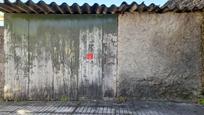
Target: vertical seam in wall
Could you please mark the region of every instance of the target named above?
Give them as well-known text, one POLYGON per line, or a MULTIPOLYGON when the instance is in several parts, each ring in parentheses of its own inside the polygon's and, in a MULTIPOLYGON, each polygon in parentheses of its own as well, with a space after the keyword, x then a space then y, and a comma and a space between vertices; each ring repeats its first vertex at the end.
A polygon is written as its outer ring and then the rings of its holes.
POLYGON ((28 87, 27 91, 28 95, 27 93, 28 96, 27 97, 29 101, 29 97, 30 91, 29 93, 30 89, 29 91, 30 87, 30 47, 29 49, 30 45, 30 41, 29 43, 30 37, 30 21, 28 18, 28 44, 27 49, 28 47, 27 51, 28 49, 28 69, 27 67, 28 71, 28 87))
POLYGON ((202 69, 201 78, 200 77, 201 81, 201 90, 200 91, 202 92, 200 92, 202 96, 204 93, 204 14, 202 13, 201 28, 201 47, 200 45, 201 51, 201 65, 202 69))
MULTIPOLYGON (((81 51, 80 46, 80 31, 82 30, 79 29, 78 43, 77 46, 78 44, 78 57, 77 58, 78 58, 77 62, 78 60, 77 67, 78 65, 77 70, 77 84, 76 89, 77 87, 76 96, 77 96, 76 99, 77 101, 81 101, 79 99, 79 92, 80 86, 79 86, 80 72, 80 49, 81 51)), ((75 55, 77 55, 76 53, 75 55)), ((76 56, 74 57, 76 58, 76 56)), ((75 60, 76 60, 77 59, 75 59, 75 60)), ((69 88, 70 88, 70 87, 69 86, 69 88)))
POLYGON ((119 16, 120 16, 118 13, 117 17, 116 22, 117 20, 117 49, 116 58, 117 56, 116 61, 116 73, 117 71, 116 75, 116 79, 115 77, 116 81, 116 90, 115 88, 116 92, 115 96, 117 97, 118 95, 118 82, 119 72, 118 67, 119 69, 118 64, 119 57, 118 54, 119 40, 119 16))
MULTIPOLYGON (((101 59, 102 57, 101 61, 102 59, 101 63, 103 65, 101 65, 102 67, 101 72, 102 70, 102 74, 101 78, 102 76, 101 81, 101 86, 102 90, 101 88, 102 92, 102 98, 104 98, 104 93, 105 95, 104 88, 104 58, 106 58, 106 56, 104 56, 104 24, 103 24, 102 25, 102 33, 101 37, 102 37, 101 43, 102 47, 101 45, 102 49, 101 47, 102 52, 102 56, 101 59)), ((105 22, 103 19, 103 23, 104 23, 105 22)))
POLYGON ((3 76, 0 76, 1 77, 3 78, 0 78, 1 80, 2 85, 1 83, 1 90, 0 88, 1 92, 0 97, 3 101, 4 97, 4 93, 5 79, 5 53, 4 46, 5 45, 4 42, 5 33, 4 35, 5 31, 5 27, 1 28, 4 29, 1 31, 4 31, 0 34, 2 34, 1 43, 2 41, 1 45, 2 43, 2 48, 3 56, 2 57, 3 61, 1 62, 3 65, 2 70, 2 74, 1 75, 3 76))
MULTIPOLYGON (((55 90, 53 89, 55 89, 54 85, 55 79, 54 81, 55 76, 56 75, 52 74, 52 83, 51 81, 52 87, 51 85, 52 89, 52 93, 53 92, 51 96, 53 97, 51 97, 52 99, 56 98, 55 94, 55 90)), ((52 63, 52 68, 54 70, 52 70, 54 74, 55 70, 54 65, 52 63)), ((51 51, 52 54, 54 54, 53 48, 51 51)), ((51 46, 54 46, 52 42, 51 41, 51 46)), ((52 59, 52 55, 50 58, 52 59)), ((49 38, 52 39, 52 38, 53 37, 49 38)))

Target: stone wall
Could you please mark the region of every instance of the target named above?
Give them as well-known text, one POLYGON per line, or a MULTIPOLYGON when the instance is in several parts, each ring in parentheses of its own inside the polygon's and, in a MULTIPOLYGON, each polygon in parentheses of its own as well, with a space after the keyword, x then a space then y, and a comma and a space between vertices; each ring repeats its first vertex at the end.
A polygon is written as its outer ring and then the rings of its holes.
POLYGON ((119 70, 118 87, 118 95, 121 96, 133 97, 137 99, 157 99, 188 100, 192 100, 199 96, 201 88, 202 65, 201 60, 201 31, 202 15, 195 13, 171 13, 157 14, 139 13, 134 14, 128 14, 120 15, 119 17, 118 56, 118 66, 119 70))

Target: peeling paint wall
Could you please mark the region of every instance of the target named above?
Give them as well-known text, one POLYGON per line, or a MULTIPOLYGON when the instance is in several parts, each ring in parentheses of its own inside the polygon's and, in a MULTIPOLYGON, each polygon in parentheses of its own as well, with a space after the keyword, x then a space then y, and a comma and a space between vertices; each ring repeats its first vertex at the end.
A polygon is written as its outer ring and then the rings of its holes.
POLYGON ((128 14, 120 15, 118 23, 119 23, 118 50, 118 67, 119 71, 118 82, 118 95, 123 96, 132 97, 138 99, 162 99, 183 100, 194 99, 200 94, 201 84, 202 65, 201 60, 201 31, 202 15, 195 13, 171 13, 157 14, 139 13, 134 14, 128 14))
POLYGON ((112 15, 111 16, 97 15, 25 15, 5 14, 5 26, 6 30, 5 43, 6 60, 5 69, 5 77, 4 98, 12 100, 59 100, 63 98, 74 100, 81 98, 93 98, 93 99, 106 97, 106 92, 110 92, 110 97, 114 96, 116 85, 112 84, 117 76, 112 72, 116 72, 116 56, 117 48, 114 43, 117 41, 117 25, 116 16, 112 15), (93 53, 93 59, 89 60, 85 57, 89 53, 93 53), (114 70, 112 71, 103 70, 105 67, 114 70), (103 57, 103 54, 107 54, 107 57, 103 57), (110 62, 103 62, 108 60, 110 62))
POLYGON ((3 90, 4 88, 4 36, 3 38, 4 32, 4 28, 2 27, 0 27, 0 100, 3 99, 3 94, 4 94, 3 90))

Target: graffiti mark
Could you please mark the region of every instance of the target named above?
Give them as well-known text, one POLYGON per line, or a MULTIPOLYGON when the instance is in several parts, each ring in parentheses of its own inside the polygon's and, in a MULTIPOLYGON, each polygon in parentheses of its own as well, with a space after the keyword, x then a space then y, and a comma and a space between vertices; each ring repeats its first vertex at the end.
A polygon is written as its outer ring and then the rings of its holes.
POLYGON ((93 60, 94 56, 94 54, 92 53, 87 53, 86 55, 86 59, 89 60, 93 60))

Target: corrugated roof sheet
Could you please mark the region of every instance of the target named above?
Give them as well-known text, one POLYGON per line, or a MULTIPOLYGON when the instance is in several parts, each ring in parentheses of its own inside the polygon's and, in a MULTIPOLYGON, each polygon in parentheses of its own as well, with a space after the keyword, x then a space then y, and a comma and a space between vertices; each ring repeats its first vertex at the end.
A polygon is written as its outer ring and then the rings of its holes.
POLYGON ((172 11, 177 12, 186 12, 199 11, 203 11, 204 9, 204 5, 200 7, 194 6, 196 7, 177 7, 176 5, 172 6, 166 5, 162 7, 160 7, 154 4, 153 3, 148 6, 143 3, 139 4, 138 4, 135 2, 131 3, 133 4, 128 4, 125 2, 123 2, 120 6, 112 5, 109 7, 103 4, 104 5, 100 5, 96 3, 94 5, 90 6, 90 5, 86 3, 81 6, 76 3, 75 3, 70 6, 68 4, 64 3, 63 3, 60 5, 58 5, 54 2, 48 4, 43 1, 39 1, 38 3, 35 3, 31 0, 26 1, 28 2, 23 2, 19 0, 16 0, 16 2, 11 2, 8 0, 4 0, 4 3, 0 3, 0 11, 2 11, 6 13, 18 13, 37 14, 121 14, 127 12, 151 12, 160 13, 172 11))
POLYGON ((199 10, 199 8, 203 8, 204 4, 204 0, 168 0, 166 4, 163 6, 174 7, 187 7, 191 9, 197 7, 199 10))

